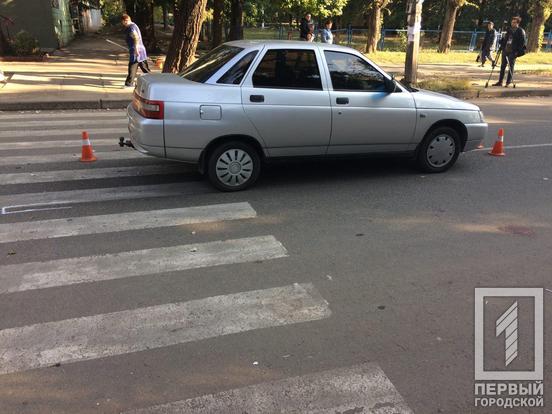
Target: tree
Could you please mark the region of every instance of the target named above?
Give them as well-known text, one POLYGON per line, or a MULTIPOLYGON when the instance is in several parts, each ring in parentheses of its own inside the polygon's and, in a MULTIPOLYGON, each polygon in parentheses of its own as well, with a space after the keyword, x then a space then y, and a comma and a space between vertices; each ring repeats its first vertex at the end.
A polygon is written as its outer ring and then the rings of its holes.
POLYGON ((180 0, 179 4, 175 11, 175 23, 173 33, 162 72, 181 72, 194 58, 204 17, 207 0, 180 0))
POLYGON ((326 0, 281 0, 281 10, 289 13, 295 16, 302 16, 305 12, 309 12, 314 16, 318 16, 322 18, 333 16, 338 16, 342 14, 344 8, 347 4, 349 0, 334 0, 330 1, 326 0))
POLYGON ((368 31, 367 38, 366 53, 375 53, 377 50, 377 45, 381 35, 382 19, 382 10, 385 10, 387 6, 391 3, 391 0, 369 0, 365 10, 365 18, 368 31))
POLYGON ((446 0, 446 7, 439 44, 438 51, 440 53, 447 53, 451 50, 452 44, 452 38, 458 12, 463 6, 468 5, 475 5, 467 0, 446 0))
POLYGON ((231 0, 230 26, 230 28, 228 36, 228 40, 238 40, 243 39, 243 14, 244 0, 231 0))
POLYGON ((214 0, 213 5, 213 19, 212 23, 213 31, 212 47, 215 47, 221 44, 223 40, 223 20, 224 0, 214 0))
POLYGON ((530 52, 539 52, 541 48, 544 38, 544 27, 546 22, 550 17, 552 13, 552 0, 531 0, 529 11, 532 16, 532 21, 529 29, 527 51, 530 52))

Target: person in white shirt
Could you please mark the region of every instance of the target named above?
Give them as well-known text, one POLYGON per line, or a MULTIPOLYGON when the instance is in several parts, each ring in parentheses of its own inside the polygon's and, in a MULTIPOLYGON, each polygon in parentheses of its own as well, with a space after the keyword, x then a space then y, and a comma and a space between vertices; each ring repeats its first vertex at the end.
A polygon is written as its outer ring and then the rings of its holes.
POLYGON ((325 28, 322 30, 321 37, 322 43, 334 44, 333 43, 333 35, 331 30, 333 24, 331 20, 327 20, 325 24, 325 28))

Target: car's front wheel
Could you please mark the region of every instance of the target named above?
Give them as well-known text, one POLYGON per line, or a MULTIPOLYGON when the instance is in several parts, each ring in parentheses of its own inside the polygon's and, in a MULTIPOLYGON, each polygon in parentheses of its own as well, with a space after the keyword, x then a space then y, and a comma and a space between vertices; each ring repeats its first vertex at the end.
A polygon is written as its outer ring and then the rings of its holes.
POLYGON ((261 162, 259 154, 252 146, 246 143, 238 141, 232 141, 220 145, 211 152, 208 159, 208 168, 207 172, 210 182, 218 189, 224 191, 239 191, 247 188, 254 184, 260 174, 261 162))
POLYGON ((418 152, 417 161, 418 166, 425 172, 436 173, 444 172, 453 166, 457 160, 461 151, 461 142, 459 134, 455 129, 448 127, 439 127, 429 132, 422 142, 418 152))

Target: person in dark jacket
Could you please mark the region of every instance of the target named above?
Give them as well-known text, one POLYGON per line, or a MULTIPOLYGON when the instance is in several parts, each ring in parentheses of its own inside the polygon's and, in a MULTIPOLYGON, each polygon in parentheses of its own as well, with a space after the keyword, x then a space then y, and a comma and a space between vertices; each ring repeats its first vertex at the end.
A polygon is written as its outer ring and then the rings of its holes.
POLYGON ((495 45, 497 34, 494 28, 494 23, 490 21, 487 24, 487 30, 483 42, 481 52, 481 63, 480 67, 484 67, 484 66, 488 58, 491 62, 494 66, 494 60, 492 54, 495 48, 495 45))
POLYGON ((306 13, 304 17, 301 19, 300 24, 300 39, 304 41, 309 41, 309 34, 310 34, 312 38, 314 24, 311 18, 311 14, 310 13, 306 13))
POLYGON ((526 51, 527 39, 525 31, 520 27, 521 17, 517 16, 512 18, 511 22, 511 26, 502 37, 500 45, 500 50, 502 53, 502 59, 499 80, 494 86, 503 86, 503 82, 506 70, 509 65, 509 70, 505 87, 508 87, 512 82, 514 72, 515 64, 517 58, 524 55, 526 51))

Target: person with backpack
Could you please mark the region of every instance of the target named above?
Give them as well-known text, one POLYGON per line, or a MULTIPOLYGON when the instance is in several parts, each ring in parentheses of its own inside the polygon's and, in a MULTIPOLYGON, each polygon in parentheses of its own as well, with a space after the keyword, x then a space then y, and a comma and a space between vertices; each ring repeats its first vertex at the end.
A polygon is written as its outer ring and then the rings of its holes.
MULTIPOLYGON (((499 81, 492 86, 502 87, 503 85, 506 69, 508 66, 509 68, 508 74, 505 87, 508 87, 512 83, 516 59, 526 54, 527 38, 525 31, 520 27, 521 17, 516 16, 511 19, 511 25, 503 36, 500 43, 500 50, 502 53, 502 60, 499 81)), ((496 66, 496 61, 493 66, 496 66)))
POLYGON ((495 64, 492 54, 495 48, 497 34, 494 28, 494 24, 491 20, 487 24, 487 31, 486 31, 481 50, 481 63, 480 67, 484 67, 488 58, 493 66, 495 64))

